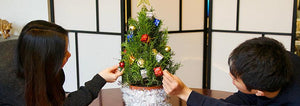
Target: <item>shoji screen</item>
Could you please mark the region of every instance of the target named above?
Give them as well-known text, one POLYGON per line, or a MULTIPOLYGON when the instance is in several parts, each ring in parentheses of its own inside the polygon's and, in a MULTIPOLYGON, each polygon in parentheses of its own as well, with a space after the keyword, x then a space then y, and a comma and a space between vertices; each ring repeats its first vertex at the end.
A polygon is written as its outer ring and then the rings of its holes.
POLYGON ((212 7, 211 26, 212 30, 211 35, 211 89, 218 90, 235 91, 237 90, 233 84, 231 83, 232 81, 229 75, 229 68, 227 62, 228 57, 232 50, 240 44, 246 40, 256 37, 260 37, 262 36, 274 38, 283 43, 287 50, 290 50, 292 46, 292 37, 293 33, 292 31, 294 0, 216 0, 210 1, 212 7))
POLYGON ((12 23, 12 29, 10 30, 10 34, 13 35, 19 35, 22 29, 25 25, 31 21, 36 20, 43 20, 48 21, 48 16, 49 18, 48 11, 48 4, 47 0, 1 0, 0 3, 0 19, 5 20, 6 20, 11 23, 12 23))
MULTIPOLYGON (((155 9, 154 13, 158 19, 161 19, 165 25, 161 28, 168 28, 169 32, 169 41, 168 43, 172 49, 175 53, 175 56, 172 58, 177 62, 181 62, 182 66, 175 74, 180 77, 187 86, 197 88, 202 88, 202 80, 203 60, 203 56, 204 26, 204 0, 149 0, 151 5, 155 9)), ((132 18, 137 17, 137 12, 141 10, 136 7, 138 0, 131 0, 131 14, 132 18)))
POLYGON ((76 64, 77 66, 76 57, 77 56, 76 49, 76 39, 77 39, 75 35, 76 34, 72 32, 70 33, 69 34, 69 49, 68 49, 71 54, 71 56, 68 61, 65 65, 63 69, 64 69, 65 77, 65 82, 63 86, 65 90, 66 91, 70 91, 68 92, 72 91, 77 90, 77 69, 76 64))
MULTIPOLYGON (((69 92, 76 90, 78 86, 82 86, 87 81, 91 79, 95 75, 102 70, 108 67, 118 64, 120 58, 121 42, 121 6, 122 8, 121 0, 49 0, 52 4, 52 11, 53 17, 55 23, 60 25, 70 31, 69 36, 69 50, 72 56, 70 58, 64 69, 66 76, 66 80, 64 85, 64 89, 69 92)), ((106 84, 104 88, 111 88, 120 87, 115 83, 111 84, 106 84)))
POLYGON ((169 34, 169 43, 168 43, 172 49, 175 53, 175 56, 173 57, 176 62, 180 62, 182 65, 176 73, 177 76, 182 79, 182 80, 188 87, 197 88, 202 88, 203 68, 203 44, 204 46, 203 39, 203 32, 197 32, 193 33, 175 33, 169 34))

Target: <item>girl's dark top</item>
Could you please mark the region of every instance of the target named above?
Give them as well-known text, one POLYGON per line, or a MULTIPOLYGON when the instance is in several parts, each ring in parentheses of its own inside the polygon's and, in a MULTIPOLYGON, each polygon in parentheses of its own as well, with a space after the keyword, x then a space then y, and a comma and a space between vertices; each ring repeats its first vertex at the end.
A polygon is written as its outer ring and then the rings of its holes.
MULTIPOLYGON (((69 94, 68 95, 64 102, 64 105, 67 106, 86 106, 90 104, 98 95, 99 92, 106 82, 101 76, 97 74, 97 75, 94 76, 93 79, 85 83, 85 86, 80 87, 77 91, 75 91, 69 94)), ((24 85, 22 85, 19 81, 18 83, 14 83, 18 85, 13 85, 12 83, 8 86, 4 86, 0 85, 0 106, 23 106, 25 105, 24 94, 24 85)), ((22 79, 18 80, 21 81, 21 80, 22 79)))
MULTIPOLYGON (((17 44, 17 40, 7 40, 9 41, 1 42, 0 45, 0 106, 23 106, 25 105, 24 92, 24 83, 25 83, 24 79, 17 77, 17 73, 16 75, 17 69, 14 60, 15 49, 17 44)), ((64 105, 69 106, 86 106, 92 102, 98 95, 99 92, 106 82, 101 76, 97 74, 93 78, 93 79, 85 83, 85 86, 80 87, 77 91, 70 93, 65 100, 64 105)))
POLYGON ((101 89, 106 83, 105 79, 104 79, 99 75, 98 74, 94 76, 93 79, 85 83, 85 86, 80 87, 77 91, 70 93, 67 97, 64 103, 65 106, 86 106, 90 104, 98 95, 98 94, 101 89))

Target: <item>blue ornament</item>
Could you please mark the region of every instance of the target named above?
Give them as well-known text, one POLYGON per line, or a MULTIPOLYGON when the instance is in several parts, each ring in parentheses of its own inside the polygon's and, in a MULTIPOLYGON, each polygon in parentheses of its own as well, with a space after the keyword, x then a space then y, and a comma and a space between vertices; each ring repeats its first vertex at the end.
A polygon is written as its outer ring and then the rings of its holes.
POLYGON ((130 42, 132 40, 133 36, 132 34, 128 35, 127 36, 127 41, 130 42))
POLYGON ((156 19, 154 21, 155 26, 158 26, 160 22, 160 20, 156 19))

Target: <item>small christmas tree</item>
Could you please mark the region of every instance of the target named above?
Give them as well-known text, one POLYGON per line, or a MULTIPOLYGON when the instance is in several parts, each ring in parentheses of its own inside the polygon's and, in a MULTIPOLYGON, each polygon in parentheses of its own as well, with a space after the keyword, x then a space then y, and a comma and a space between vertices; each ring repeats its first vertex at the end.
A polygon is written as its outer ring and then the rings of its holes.
MULTIPOLYGON (((168 33, 165 28, 162 32, 160 29, 162 22, 161 20, 155 18, 153 14, 153 9, 149 10, 148 11, 147 7, 144 4, 140 12, 138 12, 138 20, 131 18, 128 21, 128 30, 125 36, 126 40, 122 44, 122 58, 119 64, 120 67, 125 69, 122 79, 123 83, 129 85, 150 87, 151 86, 162 86, 162 80, 163 70, 166 69, 171 73, 174 74, 177 69, 179 68, 180 64, 176 63, 171 59, 174 54, 170 46, 167 46, 168 37, 168 33)), ((140 1, 138 5, 142 5, 140 1)), ((149 4, 149 0, 148 3, 143 3, 145 4, 149 4)))

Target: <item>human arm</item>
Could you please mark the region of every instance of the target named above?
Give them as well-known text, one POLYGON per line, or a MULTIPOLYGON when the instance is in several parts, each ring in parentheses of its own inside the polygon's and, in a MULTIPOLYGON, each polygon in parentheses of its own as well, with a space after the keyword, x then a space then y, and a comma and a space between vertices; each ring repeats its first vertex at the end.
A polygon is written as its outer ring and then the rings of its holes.
POLYGON ((90 104, 98 95, 98 94, 101 89, 106 83, 107 82, 114 82, 121 74, 122 76, 123 71, 118 71, 118 65, 111 67, 104 70, 95 75, 92 80, 86 82, 85 85, 85 86, 80 87, 78 90, 69 94, 64 103, 65 106, 86 106, 90 104))
POLYGON ((236 106, 253 105, 257 105, 256 99, 257 100, 256 96, 254 95, 245 94, 239 91, 240 92, 234 93, 234 94, 230 96, 225 99, 217 99, 203 95, 194 91, 192 91, 192 92, 189 96, 187 101, 187 105, 190 106, 197 106, 201 105, 206 106, 236 106))
POLYGON ((119 76, 121 76, 123 73, 124 68, 122 71, 119 71, 118 69, 118 65, 115 65, 115 66, 108 68, 98 73, 100 76, 104 78, 106 82, 115 82, 119 76))
POLYGON ((239 105, 253 105, 256 103, 256 99, 254 95, 248 95, 240 92, 236 93, 235 94, 230 96, 224 100, 221 100, 205 96, 194 91, 193 91, 189 88, 176 76, 171 74, 167 71, 165 70, 163 74, 163 87, 167 94, 174 95, 185 101, 186 101, 188 106, 197 106, 202 105, 206 106, 207 105, 211 106, 218 105, 230 106, 239 105))
POLYGON ((188 98, 192 91, 192 90, 185 85, 177 76, 173 75, 166 70, 164 70, 163 73, 163 87, 166 93, 170 95, 174 95, 180 98, 185 101, 187 101, 188 98))

